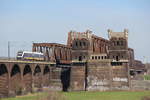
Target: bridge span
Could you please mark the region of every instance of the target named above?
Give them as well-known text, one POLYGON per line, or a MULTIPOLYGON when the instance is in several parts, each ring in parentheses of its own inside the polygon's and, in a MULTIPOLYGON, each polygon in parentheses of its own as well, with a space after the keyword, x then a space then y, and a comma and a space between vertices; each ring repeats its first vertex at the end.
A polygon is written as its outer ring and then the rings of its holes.
MULTIPOLYGON (((5 60, 1 59, 0 62, 0 97, 5 96, 16 95, 29 92, 40 91, 44 87, 55 88, 56 84, 57 84, 57 89, 62 89, 62 85, 63 74, 67 74, 62 71, 68 70, 70 66, 68 65, 62 65, 60 66, 64 68, 57 67, 57 65, 55 62, 45 61, 30 61, 12 60, 5 60)), ((66 84, 66 81, 65 82, 66 84)))

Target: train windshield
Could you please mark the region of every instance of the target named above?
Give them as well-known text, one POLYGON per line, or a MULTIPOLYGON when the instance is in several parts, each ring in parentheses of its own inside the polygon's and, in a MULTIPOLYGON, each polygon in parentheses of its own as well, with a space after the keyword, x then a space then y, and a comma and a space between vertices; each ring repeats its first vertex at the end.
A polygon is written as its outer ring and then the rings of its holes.
POLYGON ((22 56, 23 52, 22 53, 21 51, 17 53, 17 56, 22 56))

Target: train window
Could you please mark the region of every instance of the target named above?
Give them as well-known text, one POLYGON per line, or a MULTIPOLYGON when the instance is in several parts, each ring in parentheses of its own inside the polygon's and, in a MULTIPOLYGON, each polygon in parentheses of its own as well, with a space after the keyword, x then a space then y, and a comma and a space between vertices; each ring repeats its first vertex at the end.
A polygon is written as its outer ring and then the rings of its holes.
POLYGON ((24 57, 32 57, 32 54, 28 53, 24 53, 24 57))
POLYGON ((40 55, 40 58, 44 58, 44 55, 40 55))
POLYGON ((98 59, 100 59, 100 56, 98 56, 98 59))
POLYGON ((34 57, 39 57, 39 55, 37 54, 35 54, 34 57))
POLYGON ((28 55, 31 57, 32 57, 32 54, 28 55))
POLYGON ((18 53, 17 56, 22 56, 22 53, 18 53))
POLYGON ((103 56, 100 58, 103 59, 103 56))
POLYGON ((24 57, 28 57, 28 54, 26 53, 24 53, 24 57))

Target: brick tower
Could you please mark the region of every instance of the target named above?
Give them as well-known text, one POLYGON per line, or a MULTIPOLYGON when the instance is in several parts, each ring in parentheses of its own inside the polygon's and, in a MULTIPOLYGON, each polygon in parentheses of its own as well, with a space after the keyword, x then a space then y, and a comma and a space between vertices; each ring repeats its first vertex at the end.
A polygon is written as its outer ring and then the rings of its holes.
MULTIPOLYGON (((112 30, 108 29, 108 35, 110 42, 109 49, 108 47, 109 51, 108 49, 109 53, 109 58, 113 60, 113 62, 122 62, 120 64, 123 62, 128 62, 128 30, 126 29, 124 29, 124 32, 113 32, 112 30)), ((114 64, 116 63, 112 63, 114 64)))

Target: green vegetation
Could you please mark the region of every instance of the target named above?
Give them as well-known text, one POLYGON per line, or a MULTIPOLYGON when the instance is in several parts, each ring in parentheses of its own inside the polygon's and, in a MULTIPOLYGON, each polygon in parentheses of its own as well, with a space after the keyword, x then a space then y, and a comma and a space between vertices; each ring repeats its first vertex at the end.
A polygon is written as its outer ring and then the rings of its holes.
POLYGON ((125 91, 121 92, 78 92, 64 93, 64 94, 67 98, 67 100, 140 100, 145 96, 150 96, 150 91, 138 92, 130 92, 125 91))
POLYGON ((37 93, 33 94, 29 94, 24 96, 20 96, 9 98, 0 99, 1 100, 40 100, 42 98, 47 96, 49 94, 47 93, 37 93))
POLYGON ((150 80, 150 75, 144 75, 144 80, 150 80))
POLYGON ((150 91, 134 92, 125 91, 122 91, 118 92, 58 92, 52 93, 54 92, 46 93, 31 94, 26 96, 20 96, 15 98, 11 98, 1 99, 4 100, 143 100, 142 98, 145 96, 150 96, 150 91))

